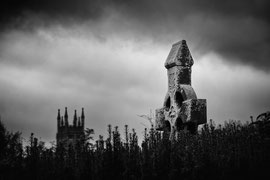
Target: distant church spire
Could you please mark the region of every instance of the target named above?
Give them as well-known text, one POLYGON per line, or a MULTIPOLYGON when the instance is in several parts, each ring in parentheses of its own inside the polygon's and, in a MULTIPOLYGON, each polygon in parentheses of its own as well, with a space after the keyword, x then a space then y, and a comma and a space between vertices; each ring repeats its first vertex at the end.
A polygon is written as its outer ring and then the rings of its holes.
POLYGON ((65 126, 68 126, 69 122, 68 124, 68 118, 67 107, 65 107, 65 113, 64 117, 65 121, 65 126))
POLYGON ((75 109, 74 115, 73 126, 76 127, 77 125, 77 114, 75 109))
POLYGON ((81 126, 84 127, 85 116, 84 113, 84 108, 82 108, 81 119, 81 126))
POLYGON ((61 124, 60 120, 61 121, 60 109, 58 109, 57 122, 57 126, 59 129, 60 126, 60 122, 61 124))
POLYGON ((61 119, 60 110, 59 108, 58 111, 57 120, 60 120, 61 119))

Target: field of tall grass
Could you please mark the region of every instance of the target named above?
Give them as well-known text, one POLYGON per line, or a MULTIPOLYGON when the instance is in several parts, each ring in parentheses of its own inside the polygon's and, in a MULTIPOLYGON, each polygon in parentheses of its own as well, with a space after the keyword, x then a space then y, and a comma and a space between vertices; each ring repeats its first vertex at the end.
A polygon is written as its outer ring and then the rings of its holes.
POLYGON ((139 145, 137 135, 134 129, 129 130, 128 126, 125 126, 124 138, 121 136, 117 127, 108 126, 108 137, 105 138, 101 136, 95 141, 92 140, 92 130, 87 129, 86 134, 74 147, 65 148, 63 145, 47 147, 32 134, 30 135, 29 142, 26 146, 22 145, 20 132, 11 133, 5 128, 4 124, 0 121, 0 179, 85 179, 198 179, 264 179, 270 176, 270 142, 269 129, 263 127, 246 124, 234 121, 227 122, 222 125, 215 126, 212 121, 204 125, 196 135, 185 132, 181 132, 174 139, 170 140, 168 134, 159 132, 152 129, 145 129, 143 142, 139 145))

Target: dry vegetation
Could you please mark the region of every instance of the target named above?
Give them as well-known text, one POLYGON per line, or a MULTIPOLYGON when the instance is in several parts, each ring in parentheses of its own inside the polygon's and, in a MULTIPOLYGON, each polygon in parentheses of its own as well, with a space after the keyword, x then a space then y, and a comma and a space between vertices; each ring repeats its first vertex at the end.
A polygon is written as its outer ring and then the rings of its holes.
POLYGON ((266 176, 270 176, 268 171, 270 167, 270 153, 269 128, 261 126, 254 126, 233 121, 228 122, 223 125, 216 126, 211 122, 204 125, 197 135, 192 135, 188 133, 180 133, 174 140, 170 141, 166 133, 162 134, 153 129, 145 130, 144 140, 140 146, 134 129, 129 132, 127 125, 125 128, 125 137, 121 138, 117 126, 113 129, 108 125, 108 137, 104 140, 102 136, 92 145, 91 136, 93 131, 89 130, 83 138, 78 142, 74 148, 71 147, 66 150, 62 145, 46 148, 43 142, 40 141, 31 134, 28 144, 24 147, 22 146, 20 133, 11 133, 6 130, 2 122, 0 120, 0 179, 92 179, 240 179, 260 179, 266 176))

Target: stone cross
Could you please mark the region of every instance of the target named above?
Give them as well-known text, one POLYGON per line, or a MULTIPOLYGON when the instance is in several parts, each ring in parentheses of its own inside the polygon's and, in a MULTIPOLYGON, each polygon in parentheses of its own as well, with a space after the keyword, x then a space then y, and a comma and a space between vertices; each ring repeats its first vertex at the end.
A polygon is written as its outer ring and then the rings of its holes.
POLYGON ((192 133, 197 133, 198 125, 201 124, 206 123, 206 99, 198 99, 194 90, 191 85, 191 68, 194 62, 187 45, 185 39, 172 45, 172 47, 168 56, 165 63, 165 66, 167 70, 168 80, 168 90, 162 108, 156 110, 156 118, 155 116, 156 124, 156 129, 158 130, 170 132, 171 137, 182 130, 189 131, 192 133))

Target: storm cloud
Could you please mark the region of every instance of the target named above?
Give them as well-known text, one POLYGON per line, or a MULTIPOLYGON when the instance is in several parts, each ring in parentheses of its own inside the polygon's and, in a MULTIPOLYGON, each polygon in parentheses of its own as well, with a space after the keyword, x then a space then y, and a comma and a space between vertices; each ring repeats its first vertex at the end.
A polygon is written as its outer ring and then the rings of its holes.
POLYGON ((48 140, 54 139, 56 128, 56 114, 59 107, 62 113, 66 105, 69 110, 69 117, 73 116, 74 109, 85 108, 87 119, 86 123, 87 127, 94 128, 98 134, 106 134, 106 126, 110 124, 122 127, 126 124, 137 129, 139 134, 148 123, 144 120, 139 118, 136 114, 146 114, 152 109, 159 108, 162 104, 167 88, 167 79, 164 63, 172 44, 182 39, 186 39, 195 62, 193 67, 192 84, 199 98, 206 98, 208 103, 208 119, 212 118, 219 123, 229 119, 248 121, 250 115, 256 115, 269 109, 270 104, 267 100, 270 95, 269 66, 270 48, 269 27, 270 29, 269 2, 265 0, 232 1, 210 0, 203 1, 187 0, 171 0, 167 1, 157 0, 112 0, 108 1, 96 0, 58 1, 44 0, 37 1, 33 0, 9 1, 4 0, 0 8, 0 114, 10 129, 22 131, 26 136, 33 132, 48 140))
POLYGON ((231 63, 241 63, 250 65, 268 71, 270 66, 268 59, 270 55, 270 34, 270 18, 269 13, 270 3, 266 0, 231 1, 213 0, 198 1, 192 0, 172 0, 168 1, 156 0, 131 0, 127 1, 117 0, 103 1, 99 0, 87 1, 89 0, 67 1, 62 0, 52 1, 44 1, 26 0, 18 1, 6 1, 1 8, 1 19, 4 25, 9 26, 32 28, 36 25, 45 26, 51 25, 56 23, 65 24, 78 24, 90 21, 98 21, 103 18, 107 19, 117 14, 117 18, 109 28, 119 30, 118 32, 129 31, 136 32, 135 36, 139 37, 145 34, 152 37, 156 41, 166 42, 170 41, 180 34, 188 40, 192 40, 201 52, 215 51, 222 55, 231 63), (33 18, 29 23, 29 16, 33 18))

